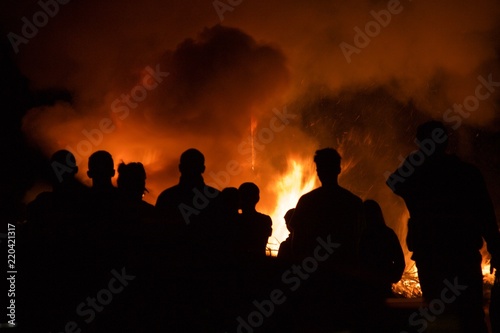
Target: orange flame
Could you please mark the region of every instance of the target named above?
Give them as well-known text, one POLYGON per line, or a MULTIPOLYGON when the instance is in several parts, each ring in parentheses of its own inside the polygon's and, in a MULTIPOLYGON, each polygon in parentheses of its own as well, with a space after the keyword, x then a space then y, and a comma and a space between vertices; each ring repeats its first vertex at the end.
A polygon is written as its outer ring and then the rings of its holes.
POLYGON ((286 226, 284 218, 285 213, 290 209, 295 207, 301 195, 305 194, 315 188, 316 184, 316 175, 314 167, 304 162, 297 158, 288 158, 287 162, 288 168, 285 174, 280 177, 276 182, 270 185, 270 189, 277 194, 277 204, 271 216, 273 221, 273 233, 268 242, 268 248, 271 255, 276 256, 279 248, 280 243, 284 241, 288 237, 289 233, 286 226))

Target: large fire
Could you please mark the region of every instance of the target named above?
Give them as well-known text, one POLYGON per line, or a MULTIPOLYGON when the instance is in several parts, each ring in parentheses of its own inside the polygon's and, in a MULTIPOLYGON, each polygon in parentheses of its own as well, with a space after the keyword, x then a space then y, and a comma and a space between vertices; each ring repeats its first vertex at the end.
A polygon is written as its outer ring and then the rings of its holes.
POLYGON ((275 209, 271 215, 273 222, 273 233, 268 243, 268 250, 271 255, 276 256, 279 248, 279 244, 287 238, 289 233, 285 224, 284 215, 290 208, 295 208, 300 196, 314 189, 317 184, 315 170, 309 165, 297 158, 290 158, 288 161, 288 171, 278 179, 274 184, 270 184, 271 189, 277 193, 277 204, 275 209))
MULTIPOLYGON (((303 159, 290 157, 287 161, 288 168, 286 172, 277 179, 274 183, 270 184, 270 190, 275 192, 277 196, 277 201, 275 209, 271 215, 273 222, 273 233, 268 242, 268 254, 272 256, 276 256, 281 242, 285 240, 289 234, 285 224, 284 215, 290 209, 295 207, 301 195, 305 194, 318 186, 315 170, 311 163, 307 163, 303 159)), ((422 296, 417 267, 411 257, 411 252, 407 251, 406 247, 403 243, 403 248, 405 252, 406 268, 400 281, 392 285, 394 294, 407 298, 417 298, 422 296)), ((494 282, 495 274, 490 272, 490 259, 485 247, 481 251, 483 257, 482 266, 483 279, 485 286, 485 294, 488 294, 494 282)), ((400 223, 405 224, 409 216, 406 210, 400 218, 400 223)), ((405 237, 400 235, 400 239, 405 239, 405 237)))

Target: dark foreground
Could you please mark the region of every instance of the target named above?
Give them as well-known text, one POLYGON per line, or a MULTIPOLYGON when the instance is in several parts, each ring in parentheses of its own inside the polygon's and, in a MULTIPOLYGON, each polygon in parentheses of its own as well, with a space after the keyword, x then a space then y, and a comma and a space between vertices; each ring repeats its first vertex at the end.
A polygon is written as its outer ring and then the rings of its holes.
MULTIPOLYGON (((365 287, 360 286, 359 292, 349 295, 342 294, 342 286, 335 292, 319 290, 315 288, 316 271, 307 272, 293 269, 292 265, 270 256, 260 261, 248 260, 245 265, 232 263, 229 259, 224 265, 216 266, 202 258, 186 267, 183 262, 169 257, 167 251, 155 259, 144 257, 132 262, 115 262, 115 267, 95 265, 103 259, 95 256, 95 262, 64 262, 64 255, 53 262, 35 264, 19 283, 17 315, 19 325, 16 331, 33 333, 58 332, 70 333, 89 332, 234 332, 242 333, 265 332, 423 332, 461 332, 457 327, 457 318, 436 306, 430 309, 419 299, 410 299, 395 297, 380 301, 369 297, 365 293, 365 287), (322 296, 338 294, 341 301, 322 296), (83 271, 82 267, 92 267, 94 271, 83 271), (53 267, 57 264, 65 263, 64 267, 53 267)), ((111 254, 101 254, 105 257, 111 254)))

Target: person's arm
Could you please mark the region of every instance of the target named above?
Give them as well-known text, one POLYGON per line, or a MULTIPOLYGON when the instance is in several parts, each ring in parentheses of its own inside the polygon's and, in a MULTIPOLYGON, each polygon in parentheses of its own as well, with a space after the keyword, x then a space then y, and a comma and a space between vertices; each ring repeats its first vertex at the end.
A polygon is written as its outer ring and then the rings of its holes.
POLYGON ((414 188, 416 179, 415 175, 418 171, 419 166, 414 166, 411 162, 411 156, 416 153, 413 153, 409 155, 393 173, 389 175, 386 181, 386 184, 395 194, 404 198, 408 193, 411 193, 414 188))
POLYGON ((399 240, 395 232, 391 228, 390 230, 393 259, 394 259, 394 268, 393 273, 395 273, 391 276, 393 284, 394 283, 398 282, 401 278, 404 272, 406 265, 405 260, 404 253, 399 240))
POLYGON ((291 242, 292 254, 294 258, 301 258, 305 250, 304 247, 304 233, 307 231, 303 228, 307 227, 306 219, 307 217, 306 205, 302 196, 298 202, 294 213, 290 221, 291 230, 295 230, 292 234, 291 242))
POLYGON ((271 237, 273 229, 272 228, 272 219, 269 215, 268 217, 268 223, 267 221, 268 230, 268 237, 271 237))

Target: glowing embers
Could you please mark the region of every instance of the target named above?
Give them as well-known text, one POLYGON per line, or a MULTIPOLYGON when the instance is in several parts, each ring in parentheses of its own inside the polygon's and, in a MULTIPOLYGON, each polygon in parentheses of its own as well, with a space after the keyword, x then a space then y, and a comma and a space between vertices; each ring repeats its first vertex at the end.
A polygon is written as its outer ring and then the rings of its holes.
POLYGON ((407 268, 403 274, 401 280, 394 284, 392 288, 393 293, 400 295, 406 298, 413 298, 422 297, 422 294, 418 276, 418 272, 416 266, 413 261, 407 268))

